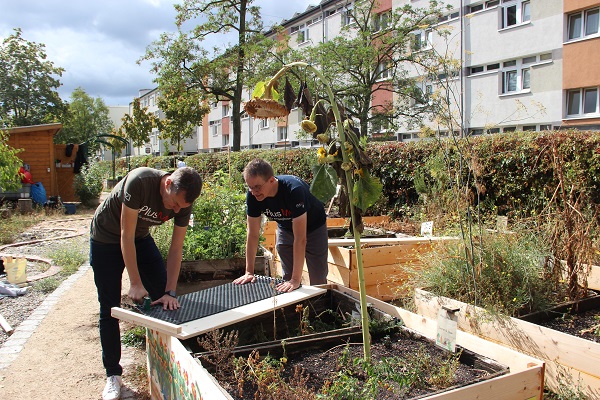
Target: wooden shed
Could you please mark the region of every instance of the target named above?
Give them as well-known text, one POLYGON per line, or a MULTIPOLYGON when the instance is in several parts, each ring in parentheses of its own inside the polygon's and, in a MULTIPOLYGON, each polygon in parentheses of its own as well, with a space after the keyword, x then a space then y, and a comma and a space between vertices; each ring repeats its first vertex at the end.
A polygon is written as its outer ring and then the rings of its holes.
POLYGON ((9 134, 8 145, 16 149, 22 149, 17 155, 29 168, 34 182, 41 182, 46 192, 47 197, 54 196, 61 196, 62 201, 77 201, 72 186, 74 176, 73 165, 77 150, 77 144, 72 150, 71 156, 65 156, 66 145, 55 145, 53 141, 54 137, 62 128, 62 123, 16 127, 7 130, 9 134))

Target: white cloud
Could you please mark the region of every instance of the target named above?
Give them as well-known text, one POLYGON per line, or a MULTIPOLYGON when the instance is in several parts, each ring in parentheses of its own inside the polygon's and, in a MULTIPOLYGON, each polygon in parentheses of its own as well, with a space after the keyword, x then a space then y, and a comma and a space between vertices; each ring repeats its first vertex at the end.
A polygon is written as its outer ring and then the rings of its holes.
MULTIPOLYGON (((14 28, 21 28, 23 37, 27 40, 45 45, 48 57, 55 65, 66 69, 61 79, 63 85, 59 91, 63 100, 68 100, 73 89, 80 86, 91 96, 103 98, 107 105, 127 105, 141 89, 154 87, 153 76, 149 71, 150 65, 147 61, 138 66, 136 62, 144 55, 146 47, 159 37, 161 33, 175 30, 175 11, 173 7, 175 0, 115 0, 93 1, 69 0, 29 0, 25 2, 14 0, 3 0, 0 23, 0 41, 12 33, 14 28)), ((290 18, 297 12, 303 12, 312 1, 296 0, 292 3, 279 0, 257 0, 254 4, 261 8, 266 27, 290 18)))

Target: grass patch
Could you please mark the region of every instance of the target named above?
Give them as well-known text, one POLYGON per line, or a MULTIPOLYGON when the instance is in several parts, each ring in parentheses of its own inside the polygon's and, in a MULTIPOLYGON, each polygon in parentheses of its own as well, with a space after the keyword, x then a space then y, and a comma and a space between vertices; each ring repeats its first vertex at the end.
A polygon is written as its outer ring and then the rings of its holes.
POLYGON ((50 253, 49 257, 53 260, 55 264, 62 267, 61 274, 66 277, 71 275, 77 271, 81 265, 87 261, 88 257, 87 249, 85 249, 81 246, 74 246, 71 244, 60 247, 50 253))
POLYGON ((13 215, 9 218, 0 218, 0 244, 8 244, 13 243, 18 235, 29 228, 31 226, 39 222, 39 217, 36 213, 21 215, 17 210, 13 210, 13 215))
POLYGON ((62 279, 55 277, 47 277, 49 278, 42 279, 38 281, 33 283, 33 290, 41 292, 45 294, 49 294, 56 290, 62 281, 62 279))
POLYGON ((122 336, 122 343, 129 347, 133 347, 141 349, 145 349, 146 339, 146 328, 138 326, 136 326, 124 332, 122 336))

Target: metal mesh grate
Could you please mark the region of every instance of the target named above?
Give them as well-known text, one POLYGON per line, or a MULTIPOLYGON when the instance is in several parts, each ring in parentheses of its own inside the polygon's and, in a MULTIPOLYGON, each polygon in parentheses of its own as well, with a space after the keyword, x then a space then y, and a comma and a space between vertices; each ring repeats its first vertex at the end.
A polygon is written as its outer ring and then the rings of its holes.
POLYGON ((138 307, 139 311, 145 315, 175 324, 181 324, 248 304, 261 300, 269 298, 280 293, 275 290, 275 286, 284 280, 260 276, 256 276, 256 282, 242 285, 230 283, 207 289, 179 296, 178 299, 181 307, 177 310, 163 310, 162 305, 155 305, 149 310, 145 310, 141 307, 138 307))

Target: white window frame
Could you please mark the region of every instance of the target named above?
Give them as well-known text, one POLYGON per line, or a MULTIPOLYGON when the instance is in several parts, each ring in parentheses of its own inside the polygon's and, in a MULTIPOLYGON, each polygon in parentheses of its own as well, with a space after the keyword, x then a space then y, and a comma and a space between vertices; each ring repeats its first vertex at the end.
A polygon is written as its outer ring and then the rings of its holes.
POLYGON ((415 99, 414 104, 414 108, 422 108, 431 104, 430 100, 428 100, 433 94, 433 84, 429 82, 427 83, 423 83, 419 88, 419 89, 423 95, 423 98, 426 99, 427 103, 423 103, 417 102, 415 99))
POLYGON ((259 129, 268 129, 269 127, 269 120, 265 118, 266 119, 260 119, 259 122, 259 129))
POLYGON ((501 86, 501 95, 509 95, 530 92, 531 85, 530 76, 530 67, 531 63, 523 63, 523 59, 512 60, 503 62, 499 76, 501 80, 500 84, 501 86), (514 87, 512 84, 514 81, 514 87))
POLYGON ((392 18, 391 10, 389 10, 376 14, 373 19, 373 33, 374 33, 387 30, 390 27, 391 23, 391 16, 392 18))
POLYGON ((222 116, 225 117, 229 117, 231 116, 231 112, 232 110, 229 104, 227 104, 222 106, 222 116))
POLYGON ((599 96, 600 91, 598 86, 594 87, 590 87, 568 90, 566 96, 565 113, 567 117, 578 117, 595 115, 599 115, 599 105, 600 101, 599 96), (587 108, 587 99, 593 99, 594 103, 594 109, 587 108), (575 104, 570 104, 576 99, 577 103, 577 110, 574 109, 575 104))
POLYGON ((569 14, 567 18, 567 41, 572 41, 584 39, 586 38, 599 36, 600 30, 600 7, 595 7, 588 9, 575 13, 569 14), (574 18, 578 19, 578 26, 574 27, 573 25, 575 22, 574 18), (595 15, 595 21, 590 19, 590 17, 595 15))
POLYGON ((229 135, 222 135, 222 147, 226 147, 229 146, 229 142, 230 140, 229 135))
POLYGON ((501 29, 509 28, 529 23, 531 19, 531 5, 530 0, 503 0, 502 6, 500 7, 501 17, 501 29), (512 15, 514 20, 509 23, 508 18, 512 15))
POLYGON ((377 79, 377 81, 381 81, 390 79, 392 75, 392 70, 391 66, 389 62, 382 62, 377 65, 376 73, 377 79))
POLYGON ((288 130, 287 126, 278 126, 277 129, 277 140, 280 141, 287 141, 288 139, 288 130))
POLYGON ((298 44, 302 44, 307 42, 310 40, 309 31, 308 25, 304 23, 292 28, 291 29, 291 33, 297 33, 297 42, 298 44))
POLYGON ((221 125, 221 120, 211 120, 213 121, 209 121, 209 129, 212 136, 215 137, 219 135, 219 128, 221 125))
POLYGON ((429 30, 418 31, 414 33, 413 51, 417 52, 420 51, 431 49, 432 47, 433 30, 427 29, 429 30))

